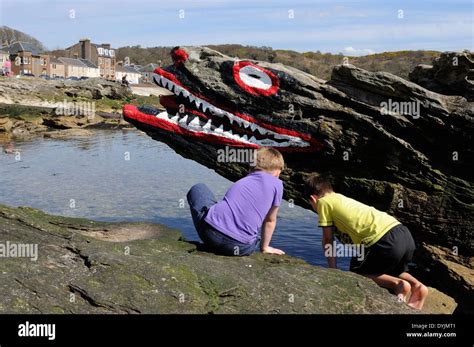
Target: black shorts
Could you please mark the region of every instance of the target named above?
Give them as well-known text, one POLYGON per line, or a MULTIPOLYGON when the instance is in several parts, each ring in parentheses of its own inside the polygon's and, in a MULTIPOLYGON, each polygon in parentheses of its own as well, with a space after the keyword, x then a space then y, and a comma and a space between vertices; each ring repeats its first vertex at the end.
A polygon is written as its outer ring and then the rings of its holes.
POLYGON ((358 260, 355 256, 351 259, 350 270, 359 274, 374 275, 378 275, 385 274, 393 276, 397 276, 404 272, 408 271, 408 263, 412 261, 414 250, 415 252, 415 243, 409 230, 406 226, 399 224, 391 229, 378 241, 373 245, 365 249, 365 255, 363 260, 358 260))

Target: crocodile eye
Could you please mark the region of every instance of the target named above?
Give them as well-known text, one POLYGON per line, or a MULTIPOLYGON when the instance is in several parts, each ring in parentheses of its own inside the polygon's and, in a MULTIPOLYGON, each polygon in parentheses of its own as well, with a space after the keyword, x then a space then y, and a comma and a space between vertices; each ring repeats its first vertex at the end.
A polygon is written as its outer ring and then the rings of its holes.
POLYGON ((240 88, 253 95, 260 96, 270 96, 276 93, 279 88, 279 80, 277 76, 270 71, 252 63, 242 61, 234 64, 233 69, 233 73, 235 81, 240 87, 240 88))

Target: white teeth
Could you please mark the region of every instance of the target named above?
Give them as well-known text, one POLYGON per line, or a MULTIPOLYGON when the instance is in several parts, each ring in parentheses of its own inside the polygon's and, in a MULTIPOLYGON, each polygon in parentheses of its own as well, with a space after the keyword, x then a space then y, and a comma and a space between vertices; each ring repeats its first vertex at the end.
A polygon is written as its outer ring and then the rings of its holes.
POLYGON ((269 139, 264 139, 258 142, 262 145, 274 145, 274 141, 273 141, 269 139))
POLYGON ((164 77, 159 75, 155 75, 155 80, 158 84, 167 89, 173 92, 173 90, 176 95, 179 95, 181 89, 183 89, 171 81, 164 77))
POLYGON ((198 126, 198 128, 200 124, 199 121, 199 117, 195 117, 189 124, 191 126, 198 126))
POLYGON ((203 111, 206 112, 211 106, 208 102, 204 101, 202 101, 202 106, 203 104, 202 108, 203 106, 203 111))
POLYGON ((168 113, 165 111, 159 113, 155 116, 158 118, 166 120, 170 119, 168 117, 168 113))
POLYGON ((203 129, 210 129, 212 125, 212 123, 210 119, 203 127, 203 129))
POLYGON ((181 127, 187 128, 191 128, 195 131, 201 131, 207 133, 214 133, 220 136, 250 143, 268 146, 281 147, 293 146, 306 147, 311 144, 295 136, 285 135, 279 134, 274 131, 268 130, 256 124, 243 119, 233 114, 219 108, 200 98, 195 96, 190 92, 184 88, 169 80, 165 77, 158 74, 153 74, 153 78, 157 84, 169 90, 178 96, 182 96, 188 99, 190 104, 195 103, 195 107, 199 110, 201 105, 202 112, 209 112, 214 115, 221 117, 225 116, 228 118, 231 125, 235 122, 241 127, 248 129, 249 127, 253 133, 257 131, 262 135, 270 135, 279 140, 287 140, 284 142, 278 142, 269 138, 258 140, 253 135, 249 140, 248 135, 239 136, 231 131, 224 131, 223 124, 212 131, 212 121, 208 120, 204 126, 200 126, 199 118, 195 116, 189 124, 186 123, 188 119, 188 114, 181 119, 179 119, 180 114, 178 113, 171 118, 166 112, 162 112, 156 115, 156 117, 175 124, 179 123, 181 127))
POLYGON ((224 111, 223 111, 218 108, 213 107, 211 110, 211 112, 215 115, 222 117, 224 113, 224 111))
POLYGON ((211 131, 212 125, 212 121, 208 120, 206 124, 201 127, 198 116, 191 116, 185 115, 183 118, 179 119, 179 113, 172 117, 165 111, 163 111, 156 115, 156 117, 175 124, 179 124, 183 128, 188 129, 194 132, 208 133, 213 133, 222 137, 241 142, 256 144, 264 146, 283 147, 293 146, 304 147, 310 146, 308 145, 310 144, 298 138, 291 136, 276 135, 272 133, 275 138, 288 140, 285 142, 277 142, 269 138, 260 140, 257 140, 254 135, 249 139, 247 134, 242 135, 234 134, 232 130, 224 131, 223 124, 211 131), (187 124, 188 117, 193 117, 193 119, 187 124))

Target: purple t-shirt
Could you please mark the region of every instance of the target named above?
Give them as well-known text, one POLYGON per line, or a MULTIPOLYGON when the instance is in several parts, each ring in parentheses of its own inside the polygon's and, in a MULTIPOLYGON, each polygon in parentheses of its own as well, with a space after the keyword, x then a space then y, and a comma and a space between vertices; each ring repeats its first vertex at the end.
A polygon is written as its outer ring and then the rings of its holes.
POLYGON ((228 236, 240 242, 247 244, 252 244, 256 239, 258 235, 258 231, 262 225, 264 219, 272 206, 280 206, 283 193, 283 184, 281 180, 263 171, 256 171, 237 181, 226 193, 223 200, 217 203, 210 208, 206 217, 205 221, 219 231, 228 236))

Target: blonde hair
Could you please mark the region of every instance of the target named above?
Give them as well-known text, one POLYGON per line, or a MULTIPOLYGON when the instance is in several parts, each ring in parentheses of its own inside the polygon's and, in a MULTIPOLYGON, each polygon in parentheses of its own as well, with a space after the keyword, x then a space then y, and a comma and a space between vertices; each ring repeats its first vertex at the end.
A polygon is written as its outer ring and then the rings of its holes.
POLYGON ((269 172, 277 170, 284 170, 284 160, 282 154, 278 150, 271 148, 265 147, 261 147, 255 152, 256 160, 254 170, 261 170, 269 172))

